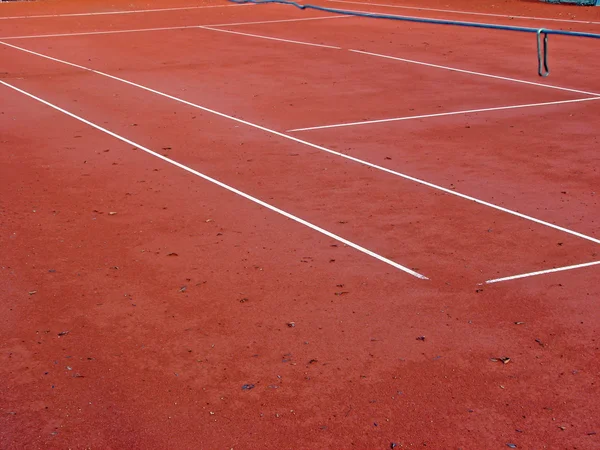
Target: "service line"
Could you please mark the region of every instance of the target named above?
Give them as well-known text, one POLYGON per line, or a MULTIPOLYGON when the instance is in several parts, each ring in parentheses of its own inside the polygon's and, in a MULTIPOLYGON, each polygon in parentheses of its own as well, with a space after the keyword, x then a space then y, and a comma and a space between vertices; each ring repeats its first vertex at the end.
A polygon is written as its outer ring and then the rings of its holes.
POLYGON ((231 186, 154 151, 75 114, 17 87, 10 84, 4 81, 0 80, 1 84, 33 99, 83 123, 149 154, 233 193, 309 228, 352 248, 359 251, 406 273, 423 280, 429 279, 421 274, 380 255, 368 249, 348 240, 292 214, 231 186))
POLYGON ((169 27, 142 28, 136 29, 113 30, 65 33, 25 35, 0 37, 0 40, 8 40, 31 39, 59 37, 71 37, 97 35, 106 35, 128 33, 163 31, 194 29, 204 27, 222 27, 267 24, 278 23, 299 22, 317 20, 325 20, 345 18, 350 17, 343 15, 337 15, 335 16, 321 16, 305 18, 272 20, 245 22, 222 23, 216 24, 179 26, 169 27))
POLYGON ((352 1, 342 0, 327 0, 335 3, 354 4, 372 6, 377 6, 412 10, 423 11, 441 12, 454 14, 473 15, 502 18, 511 19, 521 19, 560 22, 586 24, 600 24, 599 22, 579 20, 548 18, 528 16, 495 14, 491 13, 471 12, 466 11, 442 9, 397 5, 372 3, 352 1))
POLYGON ((530 277, 542 275, 552 273, 571 270, 583 268, 592 266, 600 264, 600 260, 592 262, 575 265, 561 267, 539 271, 521 274, 496 279, 488 280, 484 284, 490 284, 530 277))
POLYGON ((336 151, 327 148, 272 129, 217 111, 148 87, 104 72, 56 58, 0 41, 0 44, 27 53, 97 74, 161 96, 198 109, 263 131, 298 143, 380 171, 417 183, 453 196, 459 197, 521 218, 595 243, 600 245, 600 239, 539 219, 456 191, 435 184, 355 157, 336 151))
POLYGON ((400 117, 356 122, 351 122, 334 124, 287 130, 289 132, 295 132, 316 130, 334 128, 384 123, 420 119, 459 115, 494 111, 518 109, 536 107, 573 103, 600 100, 600 97, 588 97, 584 98, 540 103, 525 104, 477 109, 456 111, 440 113, 400 117))

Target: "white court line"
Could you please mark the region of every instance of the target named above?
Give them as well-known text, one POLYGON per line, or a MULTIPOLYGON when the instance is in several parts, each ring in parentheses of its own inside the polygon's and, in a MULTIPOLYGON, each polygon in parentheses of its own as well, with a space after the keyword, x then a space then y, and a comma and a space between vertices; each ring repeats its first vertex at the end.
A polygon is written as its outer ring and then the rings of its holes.
POLYGON ((232 4, 230 5, 211 5, 201 6, 181 7, 157 9, 135 10, 110 11, 106 12, 78 13, 53 14, 43 15, 19 16, 14 16, 0 17, 0 20, 24 19, 43 18, 72 17, 91 16, 115 15, 126 14, 146 13, 155 12, 164 12, 173 11, 190 10, 212 8, 234 7, 239 6, 250 6, 253 4, 232 4))
POLYGON ((191 102, 139 84, 93 69, 36 52, 0 41, 0 45, 3 45, 50 60, 91 72, 144 90, 198 109, 263 131, 316 149, 378 170, 455 196, 513 215, 532 222, 570 234, 600 245, 600 239, 589 236, 503 207, 426 181, 409 175, 398 172, 340 152, 335 151, 319 145, 262 126, 209 108, 191 102))
POLYGON ((508 77, 500 76, 479 72, 472 71, 429 63, 381 54, 375 53, 352 49, 349 49, 348 51, 382 58, 400 61, 412 64, 420 65, 473 75, 502 80, 548 88, 594 96, 600 96, 600 93, 591 92, 568 88, 547 84, 529 81, 508 77))
MULTIPOLYGON (((107 31, 55 34, 40 35, 18 36, 0 37, 0 40, 28 39, 37 38, 60 37, 111 34, 156 31, 179 30, 192 28, 238 26, 260 24, 295 22, 314 20, 320 20, 344 18, 348 18, 350 16, 341 15, 336 16, 324 16, 307 18, 264 21, 230 23, 188 26, 139 29, 107 31)), ((494 75, 445 66, 380 54, 358 50, 348 49, 351 52, 358 53, 420 65, 480 76, 542 87, 595 96, 600 96, 600 94, 547 84, 534 82, 513 78, 494 75)), ((253 37, 262 37, 255 34, 253 37)), ((336 50, 340 47, 334 47, 336 50)))
MULTIPOLYGON (((0 40, 8 40, 53 37, 73 36, 126 33, 153 31, 178 30, 193 28, 203 28, 208 29, 216 27, 277 23, 294 22, 342 18, 347 18, 350 16, 339 15, 337 16, 327 16, 307 18, 275 20, 269 21, 245 22, 201 25, 160 28, 124 30, 62 34, 19 36, 0 38, 0 40)), ((380 54, 358 50, 348 49, 351 52, 395 60, 452 71, 502 80, 571 92, 594 96, 600 96, 600 93, 596 93, 529 81, 508 77, 494 75, 445 66, 380 54)), ((341 49, 340 47, 317 44, 313 44, 299 41, 295 41, 246 33, 234 32, 230 30, 218 30, 220 31, 229 32, 233 34, 239 34, 251 37, 275 40, 322 47, 334 49, 341 49)))
MULTIPOLYGON (((412 60, 386 55, 351 49, 346 49, 351 52, 395 60, 402 61, 408 63, 443 69, 451 71, 463 73, 508 81, 553 89, 599 97, 600 93, 591 92, 568 88, 547 84, 529 81, 508 77, 493 75, 485 73, 472 71, 428 63, 420 61, 412 60)), ((244 34, 247 36, 262 38, 266 38, 263 36, 244 34)), ((338 47, 332 47, 336 49, 341 49, 338 47)), ((340 18, 345 16, 336 16, 340 18)), ((276 39, 271 37, 270 37, 270 39, 276 39)), ((297 40, 296 43, 300 43, 297 40)))
POLYGON ((198 28, 197 24, 188 26, 166 27, 120 30, 106 31, 83 32, 73 33, 48 34, 44 35, 31 35, 15 36, 1 37, 0 40, 8 40, 31 39, 41 38, 64 37, 89 36, 94 35, 106 35, 110 34, 133 33, 140 32, 163 31, 180 30, 198 28))
POLYGON ((373 6, 379 6, 412 10, 418 10, 448 13, 470 15, 475 15, 493 17, 516 19, 522 19, 547 21, 573 23, 588 24, 600 24, 600 22, 577 20, 560 19, 514 15, 506 15, 489 13, 471 12, 454 10, 440 9, 421 7, 416 7, 396 5, 361 2, 341 0, 329 0, 327 1, 338 3, 353 4, 373 6))
POLYGON ((339 15, 337 16, 324 16, 305 18, 273 20, 246 22, 242 22, 200 25, 195 25, 168 27, 147 28, 137 29, 113 30, 70 33, 47 34, 39 35, 27 35, 0 37, 0 40, 37 39, 35 38, 65 37, 71 37, 93 35, 105 35, 127 33, 159 31, 181 30, 197 28, 205 26, 210 27, 217 27, 236 26, 277 23, 296 22, 316 20, 324 20, 344 18, 348 18, 350 16, 339 15))
POLYGON ((291 40, 272 37, 268 36, 245 33, 228 30, 213 28, 209 26, 200 26, 197 28, 225 33, 233 34, 263 39, 303 45, 317 47, 340 50, 341 48, 339 47, 327 45, 311 43, 307 42, 291 40))
POLYGON ((600 264, 600 261, 591 262, 575 265, 556 268, 534 272, 526 273, 512 276, 489 280, 486 281, 485 284, 490 284, 507 281, 523 278, 541 275, 557 272, 570 270, 593 266, 600 264))
MULTIPOLYGON (((157 31, 180 30, 198 28, 220 27, 261 24, 296 22, 312 20, 319 20, 343 18, 348 18, 349 16, 340 15, 336 16, 326 16, 295 19, 288 19, 267 21, 245 22, 202 25, 139 29, 107 31, 55 34, 5 37, 0 37, 2 41, 10 40, 55 37, 61 37, 112 34, 157 31)), ((600 96, 600 94, 547 84, 534 82, 513 78, 494 75, 489 74, 433 64, 424 62, 358 50, 348 49, 351 52, 363 54, 415 64, 448 70, 463 73, 525 84, 594 96, 600 96)), ((278 38, 268 37, 270 39, 296 43, 309 44, 304 42, 287 40, 278 38)), ((263 36, 235 32, 235 33, 257 38, 268 38, 263 36)), ((319 44, 310 44, 311 45, 335 49, 340 49, 340 47, 331 46, 327 46, 319 44)))
POLYGON ((260 24, 281 23, 292 22, 296 22, 316 20, 326 20, 333 19, 350 18, 350 16, 344 15, 328 15, 324 16, 321 16, 305 18, 273 20, 262 21, 246 22, 228 23, 212 25, 206 25, 209 26, 215 27, 226 26, 238 26, 260 24))
POLYGON ((115 138, 166 162, 201 178, 270 210, 335 240, 344 244, 406 273, 423 280, 429 279, 421 274, 380 255, 359 245, 285 211, 213 178, 174 160, 164 156, 128 139, 96 124, 55 105, 34 95, 1 80, 1 84, 29 97, 54 109, 92 127, 115 138))
POLYGON ((516 109, 564 104, 600 100, 600 97, 586 97, 588 98, 539 103, 525 104, 497 107, 477 109, 456 111, 440 113, 392 118, 355 122, 342 123, 327 125, 287 130, 287 132, 295 132, 344 127, 393 122, 400 121, 448 116, 485 112, 516 109))

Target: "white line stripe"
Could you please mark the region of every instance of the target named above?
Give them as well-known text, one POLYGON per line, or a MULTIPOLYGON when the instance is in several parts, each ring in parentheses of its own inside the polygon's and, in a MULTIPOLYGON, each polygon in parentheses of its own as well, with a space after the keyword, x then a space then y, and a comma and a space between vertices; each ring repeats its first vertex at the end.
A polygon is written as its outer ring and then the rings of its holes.
MULTIPOLYGON (((141 29, 77 33, 65 34, 36 35, 26 36, 16 36, 1 38, 0 39, 5 40, 51 37, 78 36, 87 35, 112 34, 154 31, 177 30, 190 28, 211 27, 218 27, 261 24, 292 22, 297 22, 311 20, 320 20, 342 18, 347 18, 350 16, 338 15, 336 16, 328 16, 294 19, 288 19, 268 21, 244 22, 217 24, 190 26, 141 29)), ((413 60, 358 50, 349 49, 350 52, 358 53, 420 65, 448 70, 463 73, 525 84, 595 96, 600 96, 599 93, 590 92, 541 83, 471 71, 413 60)), ((284 39, 280 39, 285 42, 289 41, 284 39)), ((262 37, 255 34, 254 37, 262 37)), ((330 46, 336 49, 341 48, 330 46)), ((279 38, 270 38, 276 40, 279 38)), ((294 42, 299 43, 299 41, 294 42)))
MULTIPOLYGON (((338 15, 340 16, 329 16, 295 19, 290 19, 267 21, 230 23, 218 24, 155 28, 107 31, 41 35, 17 36, 0 38, 0 40, 9 40, 38 38, 95 35, 157 31, 180 30, 194 28, 203 28, 248 25, 304 21, 311 20, 320 20, 342 18, 348 18, 349 16, 338 15)), ((349 49, 348 51, 363 54, 415 64, 448 70, 463 73, 525 84, 594 96, 600 96, 600 94, 547 84, 528 81, 512 78, 471 71, 413 60, 358 50, 349 49)), ((287 42, 302 43, 299 41, 292 41, 270 37, 270 39, 287 42)), ((264 36, 252 35, 246 33, 246 35, 256 37, 262 37, 264 36)), ((340 49, 340 47, 330 46, 332 49, 340 49)), ((329 46, 319 45, 328 48, 329 46)))
POLYGON ((335 124, 287 130, 289 132, 309 131, 314 130, 334 128, 354 126, 402 121, 417 119, 440 117, 475 113, 526 108, 533 107, 556 105, 589 101, 600 100, 600 97, 586 97, 588 98, 539 103, 526 104, 488 108, 467 110, 431 114, 410 116, 357 122, 335 124))
POLYGON ((557 272, 571 270, 581 268, 588 267, 600 264, 600 261, 591 262, 575 265, 556 268, 534 272, 521 274, 507 277, 489 280, 486 281, 485 284, 491 284, 506 281, 535 276, 557 272))
POLYGON ((212 8, 234 7, 239 6, 251 6, 251 4, 232 4, 230 5, 215 5, 197 6, 185 7, 167 8, 157 9, 135 10, 110 11, 106 12, 78 13, 53 14, 47 15, 16 16, 0 17, 0 20, 24 19, 43 18, 72 17, 91 16, 115 15, 126 14, 146 13, 155 12, 164 12, 175 11, 190 10, 212 8))
POLYGON ((595 238, 512 210, 476 198, 393 170, 327 148, 259 125, 188 101, 153 89, 103 72, 55 58, 7 43, 0 42, 3 45, 28 53, 107 77, 181 103, 204 111, 266 132, 316 149, 381 171, 446 193, 455 196, 528 220, 599 244, 600 240, 595 238))
MULTIPOLYGON (((346 18, 350 16, 330 16, 294 19, 275 20, 271 21, 245 22, 189 26, 137 29, 109 31, 90 32, 59 34, 2 37, 0 40, 7 40, 58 37, 113 34, 141 32, 158 31, 181 30, 193 28, 202 28, 262 24, 305 21, 310 20, 320 20, 342 18, 346 18)), ((350 49, 347 51, 363 54, 420 65, 448 70, 463 73, 508 81, 576 93, 595 96, 600 96, 599 93, 590 92, 541 83, 471 71, 413 60, 358 50, 350 49)), ((334 49, 339 49, 339 47, 330 46, 334 49)), ((255 34, 253 37, 262 37, 255 34)), ((299 44, 300 41, 293 41, 299 44)), ((271 39, 278 40, 278 38, 272 38, 271 39)), ((288 40, 280 39, 284 42, 288 40)), ((320 45, 324 47, 328 46, 320 45)))
POLYGON ((252 34, 233 31, 215 28, 211 28, 210 26, 200 26, 197 28, 225 33, 233 34, 251 37, 290 43, 323 48, 334 49, 340 50, 342 48, 333 46, 311 43, 300 41, 290 40, 261 35, 252 34))
MULTIPOLYGON (((421 65, 453 71, 463 73, 508 81, 553 89, 595 96, 596 97, 600 96, 600 93, 591 92, 568 88, 547 84, 534 82, 508 77, 506 77, 471 71, 445 66, 437 65, 429 63, 401 58, 358 50, 348 49, 351 52, 364 54, 372 56, 376 56, 384 58, 397 60, 409 63, 421 65)), ((347 17, 349 16, 333 16, 339 18, 347 17)), ((336 49, 341 49, 338 47, 332 47, 336 49)), ((254 35, 254 37, 261 37, 257 35, 254 35)))
POLYGON ((212 25, 205 25, 208 26, 216 27, 223 26, 239 26, 261 24, 279 23, 294 22, 298 22, 316 20, 324 20, 335 19, 350 18, 350 16, 344 15, 328 15, 326 16, 321 16, 304 18, 292 19, 269 20, 265 21, 243 22, 231 23, 227 23, 212 25))
POLYGON ((420 279, 427 280, 428 278, 421 274, 397 263, 374 252, 337 235, 309 222, 235 188, 171 159, 164 156, 98 125, 72 113, 36 96, 5 82, 0 79, 0 84, 4 85, 8 87, 69 116, 94 128, 166 162, 182 169, 231 192, 290 219, 322 234, 357 250, 376 259, 413 276, 420 279))
POLYGON ((449 13, 469 15, 474 15, 494 17, 513 19, 523 19, 571 23, 590 24, 600 24, 600 22, 577 20, 560 19, 537 17, 514 15, 507 15, 488 13, 472 12, 453 10, 440 9, 420 7, 416 7, 396 5, 371 3, 340 0, 329 0, 327 1, 338 3, 355 4, 373 6, 378 6, 394 8, 398 8, 412 10, 417 10, 449 13))
POLYGON ((86 36, 97 35, 103 35, 129 33, 159 31, 184 30, 184 29, 199 28, 196 24, 189 26, 165 27, 138 29, 132 29, 108 31, 83 32, 73 33, 48 34, 44 35, 34 35, 12 36, 4 37, 0 38, 2 40, 34 39, 39 38, 66 37, 86 36))
POLYGON ((266 24, 276 23, 297 22, 316 20, 324 20, 344 18, 348 18, 349 16, 341 16, 328 16, 293 19, 271 20, 265 21, 243 22, 228 23, 201 25, 194 25, 170 27, 145 28, 139 29, 112 30, 70 33, 47 34, 41 35, 27 35, 0 37, 1 40, 35 39, 38 38, 63 37, 72 37, 92 35, 105 35, 127 33, 180 30, 203 27, 201 26, 214 27, 239 26, 247 25, 266 24))
POLYGON ((480 76, 531 85, 553 89, 577 93, 594 96, 600 96, 600 93, 591 92, 568 88, 547 84, 500 76, 479 72, 472 71, 434 64, 387 55, 375 53, 352 49, 349 49, 350 52, 358 53, 388 59, 414 64, 457 72, 480 76))

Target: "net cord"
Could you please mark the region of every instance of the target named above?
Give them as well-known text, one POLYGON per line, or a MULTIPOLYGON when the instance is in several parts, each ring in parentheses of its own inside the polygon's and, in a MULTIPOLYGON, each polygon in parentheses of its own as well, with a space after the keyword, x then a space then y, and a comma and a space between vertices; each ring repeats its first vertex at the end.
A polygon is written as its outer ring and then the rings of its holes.
POLYGON ((550 73, 548 61, 548 35, 560 35, 564 36, 600 39, 600 34, 539 28, 522 27, 450 20, 423 18, 348 10, 325 7, 317 5, 306 4, 302 4, 289 0, 228 0, 231 2, 239 4, 265 4, 272 3, 289 5, 294 6, 302 10, 310 9, 320 11, 344 15, 362 17, 403 21, 421 23, 457 26, 528 33, 536 33, 537 39, 538 75, 542 77, 547 77, 550 73))

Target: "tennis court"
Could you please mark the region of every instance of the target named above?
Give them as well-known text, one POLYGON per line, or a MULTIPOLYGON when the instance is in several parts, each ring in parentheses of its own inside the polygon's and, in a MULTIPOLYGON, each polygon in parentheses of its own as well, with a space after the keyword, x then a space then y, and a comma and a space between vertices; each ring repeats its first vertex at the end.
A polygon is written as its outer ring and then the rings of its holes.
MULTIPOLYGON (((598 347, 600 258, 598 118, 600 114, 600 40, 556 35, 549 38, 550 77, 538 77, 535 34, 369 18, 277 5, 236 4, 220 1, 41 1, 0 3, 0 246, 1 326, 0 448, 273 448, 463 448, 599 448, 600 421, 598 347)), ((311 4, 352 11, 600 34, 600 9, 514 0, 504 2, 432 1, 373 2, 316 0, 311 4)))

